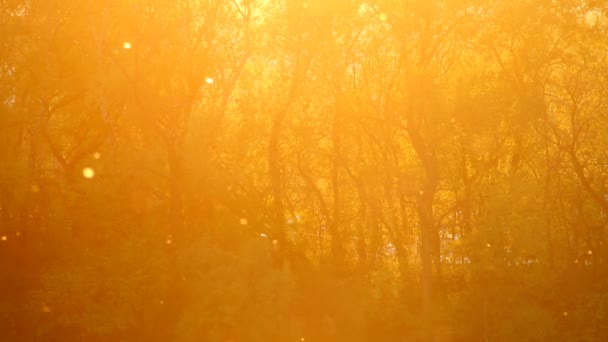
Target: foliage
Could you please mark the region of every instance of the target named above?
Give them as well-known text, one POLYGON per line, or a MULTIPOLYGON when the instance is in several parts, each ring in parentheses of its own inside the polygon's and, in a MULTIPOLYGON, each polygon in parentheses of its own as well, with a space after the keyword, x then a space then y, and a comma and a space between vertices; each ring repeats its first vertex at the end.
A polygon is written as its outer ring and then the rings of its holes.
POLYGON ((608 339, 608 258, 606 228, 608 224, 608 8, 602 1, 386 0, 179 0, 36 1, 32 0, 0 0, 0 324, 3 340, 36 341, 602 341, 608 339))

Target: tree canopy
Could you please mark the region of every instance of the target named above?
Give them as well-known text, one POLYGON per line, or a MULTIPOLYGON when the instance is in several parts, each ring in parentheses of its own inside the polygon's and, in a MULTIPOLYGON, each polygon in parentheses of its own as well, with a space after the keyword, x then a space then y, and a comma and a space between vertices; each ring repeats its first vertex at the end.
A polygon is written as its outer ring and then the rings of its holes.
POLYGON ((0 0, 0 336, 7 341, 606 341, 608 337, 608 2, 587 0, 82 0, 0 0))

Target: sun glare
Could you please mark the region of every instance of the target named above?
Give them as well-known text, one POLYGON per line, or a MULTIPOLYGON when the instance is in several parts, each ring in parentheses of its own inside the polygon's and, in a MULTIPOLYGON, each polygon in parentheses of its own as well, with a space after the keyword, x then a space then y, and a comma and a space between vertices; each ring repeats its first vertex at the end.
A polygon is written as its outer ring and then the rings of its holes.
POLYGON ((351 341, 608 341, 608 42, 608 0, 121 0, 85 1, 3 0, 0 9, 0 335, 0 341, 278 341, 282 342, 351 341))

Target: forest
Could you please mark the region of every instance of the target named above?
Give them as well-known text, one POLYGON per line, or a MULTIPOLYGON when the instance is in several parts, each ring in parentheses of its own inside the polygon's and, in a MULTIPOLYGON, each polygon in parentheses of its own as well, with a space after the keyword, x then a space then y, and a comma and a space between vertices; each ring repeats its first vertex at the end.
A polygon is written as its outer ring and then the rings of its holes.
POLYGON ((603 0, 0 0, 0 341, 160 341, 258 342, 320 341, 379 342, 608 341, 608 2, 603 0))

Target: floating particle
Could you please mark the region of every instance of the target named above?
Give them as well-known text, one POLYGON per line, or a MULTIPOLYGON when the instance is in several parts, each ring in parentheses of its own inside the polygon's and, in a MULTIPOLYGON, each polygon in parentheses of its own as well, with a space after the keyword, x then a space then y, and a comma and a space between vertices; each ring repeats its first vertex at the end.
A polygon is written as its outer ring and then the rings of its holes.
POLYGON ((128 50, 132 48, 132 44, 130 42, 126 41, 123 44, 123 48, 126 50, 128 50))
POLYGON ((93 158, 96 159, 100 159, 101 155, 99 152, 95 152, 93 155, 93 158))
POLYGON ((240 222, 241 225, 246 225, 248 224, 248 220, 245 218, 241 218, 239 222, 240 222))
POLYGON ((260 237, 264 237, 264 238, 268 237, 267 234, 263 233, 262 234, 261 232, 260 237))
POLYGON ((8 237, 7 239, 7 235, 6 237, 5 235, 0 238, 2 241, 7 241, 8 237))
POLYGON ((214 83, 214 79, 210 77, 206 77, 205 80, 206 83, 208 84, 212 84, 214 83))
POLYGON ((592 255, 592 250, 588 250, 587 254, 590 255, 592 255))
POLYGON ((83 177, 89 179, 93 178, 95 175, 95 173, 93 169, 89 167, 84 167, 82 171, 83 177))

